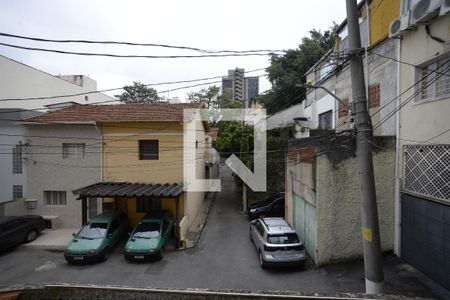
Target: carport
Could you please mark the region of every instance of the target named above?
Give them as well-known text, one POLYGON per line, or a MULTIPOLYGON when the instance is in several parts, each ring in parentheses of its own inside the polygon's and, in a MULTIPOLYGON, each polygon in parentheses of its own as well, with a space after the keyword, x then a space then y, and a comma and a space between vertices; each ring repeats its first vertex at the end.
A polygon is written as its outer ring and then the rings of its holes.
POLYGON ((183 192, 183 184, 178 183, 154 184, 133 183, 125 182, 100 182, 87 186, 72 191, 74 195, 78 195, 77 200, 82 200, 82 225, 87 222, 88 209, 87 204, 87 199, 91 197, 102 198, 110 198, 114 199, 114 203, 118 203, 118 200, 123 198, 134 199, 144 198, 153 199, 163 199, 171 198, 175 203, 175 218, 176 222, 175 237, 177 241, 177 246, 180 239, 180 233, 179 229, 180 219, 180 197, 183 192))

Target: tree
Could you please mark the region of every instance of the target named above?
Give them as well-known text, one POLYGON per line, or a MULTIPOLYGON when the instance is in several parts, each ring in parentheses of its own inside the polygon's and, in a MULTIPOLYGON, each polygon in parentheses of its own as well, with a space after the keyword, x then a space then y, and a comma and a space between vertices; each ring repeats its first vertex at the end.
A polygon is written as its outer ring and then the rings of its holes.
POLYGON ((298 48, 289 50, 283 55, 272 55, 270 61, 270 65, 266 70, 268 74, 268 78, 272 85, 272 89, 267 93, 258 97, 256 100, 264 106, 269 114, 274 113, 287 107, 301 102, 304 98, 305 88, 297 86, 306 81, 305 73, 330 49, 334 46, 335 38, 334 28, 323 32, 314 29, 309 32, 310 37, 304 37, 298 48))
POLYGON ((122 102, 130 104, 131 103, 140 103, 144 104, 149 103, 157 103, 163 99, 159 96, 156 90, 151 87, 146 86, 146 85, 139 82, 133 82, 133 86, 126 86, 122 89, 126 90, 120 95, 115 95, 116 98, 122 102))
POLYGON ((243 105, 238 101, 233 100, 231 93, 228 89, 224 90, 222 94, 220 94, 220 88, 214 85, 207 88, 202 89, 198 92, 192 92, 188 94, 188 101, 198 103, 204 103, 205 107, 209 109, 232 108, 239 108, 243 105))

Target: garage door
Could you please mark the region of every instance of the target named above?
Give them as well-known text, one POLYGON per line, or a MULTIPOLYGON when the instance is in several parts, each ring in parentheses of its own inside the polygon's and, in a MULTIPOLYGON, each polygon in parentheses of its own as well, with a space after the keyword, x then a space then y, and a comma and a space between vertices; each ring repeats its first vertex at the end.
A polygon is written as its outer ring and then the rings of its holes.
POLYGON ((450 206, 441 204, 405 194, 402 194, 401 230, 401 254, 403 259, 446 288, 450 290, 450 206))
POLYGON ((315 207, 301 197, 293 193, 294 207, 294 226, 296 231, 300 238, 304 243, 306 251, 310 257, 314 258, 315 256, 315 207))

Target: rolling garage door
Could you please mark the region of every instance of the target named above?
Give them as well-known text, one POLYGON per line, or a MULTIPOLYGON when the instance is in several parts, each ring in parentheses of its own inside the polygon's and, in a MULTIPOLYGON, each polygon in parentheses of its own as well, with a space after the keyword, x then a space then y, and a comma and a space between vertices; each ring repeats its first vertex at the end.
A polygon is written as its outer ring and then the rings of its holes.
POLYGON ((303 242, 305 246, 306 251, 310 257, 314 258, 315 256, 315 207, 301 197, 293 193, 294 207, 294 226, 296 231, 300 238, 303 242))
POLYGON ((405 194, 402 194, 401 230, 401 255, 403 259, 446 288, 450 290, 450 207, 445 205, 429 201, 416 197, 405 194))

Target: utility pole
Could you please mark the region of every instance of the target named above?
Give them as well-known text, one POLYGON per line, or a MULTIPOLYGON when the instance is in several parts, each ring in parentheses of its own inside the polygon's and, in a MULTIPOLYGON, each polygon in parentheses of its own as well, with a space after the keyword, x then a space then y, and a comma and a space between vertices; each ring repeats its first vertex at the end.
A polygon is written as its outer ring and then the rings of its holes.
MULTIPOLYGON (((247 187, 244 181, 243 182, 243 188, 242 195, 243 201, 242 205, 243 209, 242 209, 244 214, 245 213, 247 212, 247 187)), ((245 122, 243 119, 242 126, 242 140, 245 141, 245 146, 244 151, 248 151, 247 142, 244 135, 245 129, 244 130, 245 122)), ((244 81, 244 91, 243 108, 246 110, 248 107, 247 96, 246 98, 245 91, 245 78, 244 81)), ((241 143, 241 153, 242 151, 242 141, 241 143)))
POLYGON ((347 19, 349 46, 349 50, 351 54, 351 74, 352 94, 354 109, 357 146, 356 145, 359 165, 360 189, 361 217, 361 225, 363 244, 365 274, 366 294, 379 294, 383 292, 383 284, 384 280, 381 251, 376 195, 373 166, 371 145, 372 135, 372 126, 368 112, 362 56, 357 4, 356 0, 346 0, 347 19))

